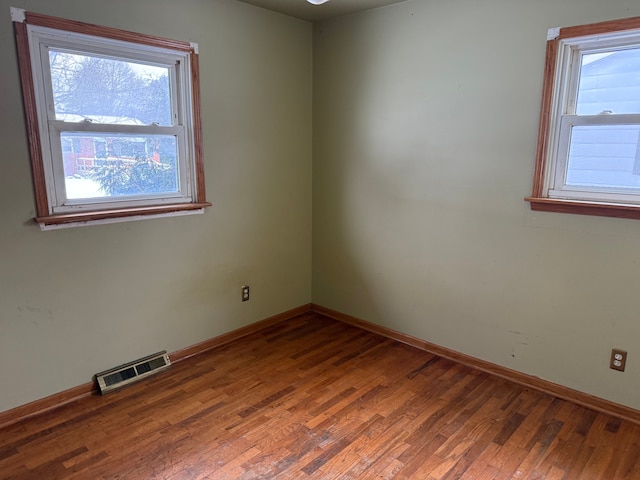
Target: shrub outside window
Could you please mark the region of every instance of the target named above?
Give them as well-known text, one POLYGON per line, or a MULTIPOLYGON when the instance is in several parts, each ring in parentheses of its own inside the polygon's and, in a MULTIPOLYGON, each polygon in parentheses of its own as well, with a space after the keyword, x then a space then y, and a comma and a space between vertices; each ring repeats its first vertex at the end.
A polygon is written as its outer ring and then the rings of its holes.
POLYGON ((87 24, 12 9, 17 42, 36 196, 37 220, 42 227, 146 216, 198 212, 210 205, 205 199, 199 104, 197 45, 87 24))
POLYGON ((634 218, 640 218, 640 17, 583 26, 550 30, 547 49, 535 176, 532 195, 526 199, 534 210, 634 218))

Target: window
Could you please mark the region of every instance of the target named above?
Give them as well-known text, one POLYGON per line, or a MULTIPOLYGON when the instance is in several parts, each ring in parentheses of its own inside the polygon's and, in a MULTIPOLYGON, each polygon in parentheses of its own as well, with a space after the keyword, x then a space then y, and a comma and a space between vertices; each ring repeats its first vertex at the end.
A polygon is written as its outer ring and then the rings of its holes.
POLYGON ((21 74, 36 198, 37 221, 44 227, 156 215, 169 215, 200 212, 209 204, 205 199, 199 104, 197 47, 193 44, 60 19, 12 9, 21 74))
POLYGON ((532 196, 527 198, 534 210, 609 216, 640 219, 640 17, 583 26, 550 30, 547 50, 535 177, 532 196))

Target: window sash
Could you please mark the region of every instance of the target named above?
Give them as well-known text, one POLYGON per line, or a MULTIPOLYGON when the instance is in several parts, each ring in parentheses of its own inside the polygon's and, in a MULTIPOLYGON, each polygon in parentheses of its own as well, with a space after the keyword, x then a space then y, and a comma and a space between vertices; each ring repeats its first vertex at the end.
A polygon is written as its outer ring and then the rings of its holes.
POLYGON ((550 119, 548 149, 546 155, 548 159, 543 194, 549 198, 574 200, 640 204, 640 190, 619 188, 575 186, 566 184, 572 129, 576 126, 595 126, 640 124, 640 114, 620 114, 576 115, 577 101, 583 54, 587 54, 617 51, 640 46, 640 34, 636 32, 621 32, 608 36, 569 38, 560 41, 556 62, 552 110, 550 119))
POLYGON ((169 83, 171 102, 172 119, 173 125, 182 125, 189 121, 190 116, 185 114, 190 106, 190 99, 181 94, 188 83, 189 74, 188 69, 188 55, 184 52, 177 52, 157 47, 153 47, 127 42, 109 39, 95 40, 93 36, 66 32, 63 38, 60 32, 46 27, 28 26, 30 44, 35 51, 36 45, 40 45, 39 54, 32 50, 34 70, 42 80, 40 91, 44 93, 44 98, 47 106, 46 111, 49 119, 55 119, 55 113, 49 57, 49 53, 51 49, 83 55, 99 56, 136 63, 143 63, 168 69, 170 73, 169 83), (39 56, 40 63, 36 63, 39 56))
POLYGON ((124 208, 148 205, 160 205, 168 203, 186 203, 191 201, 193 196, 191 169, 187 164, 185 133, 185 127, 136 126, 72 123, 60 121, 49 121, 49 139, 52 152, 59 152, 62 157, 61 133, 84 133, 109 136, 115 134, 164 135, 176 137, 178 182, 178 191, 153 194, 72 199, 67 198, 65 180, 64 163, 53 158, 47 159, 50 154, 45 155, 45 173, 48 177, 48 183, 55 186, 49 189, 53 213, 64 213, 104 209, 106 205, 118 208, 124 208))
POLYGON ((618 115, 561 115, 560 124, 555 156, 555 169, 548 192, 549 198, 603 201, 609 202, 640 203, 640 189, 577 186, 567 185, 566 181, 571 143, 571 134, 574 126, 612 126, 635 125, 640 124, 640 114, 620 114, 618 115))

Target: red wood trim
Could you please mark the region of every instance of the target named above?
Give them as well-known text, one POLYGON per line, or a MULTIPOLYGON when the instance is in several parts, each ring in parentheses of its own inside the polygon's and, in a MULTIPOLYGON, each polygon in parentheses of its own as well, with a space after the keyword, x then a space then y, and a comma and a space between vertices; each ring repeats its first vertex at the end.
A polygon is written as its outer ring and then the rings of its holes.
POLYGON ((36 212, 38 216, 48 215, 49 208, 40 142, 40 134, 38 126, 38 121, 30 54, 28 40, 27 28, 25 24, 14 22, 21 83, 22 89, 27 132, 34 185, 36 204, 36 212))
POLYGON ((603 216, 619 218, 636 219, 640 219, 640 205, 615 204, 607 203, 595 203, 545 198, 526 197, 525 200, 530 202, 531 210, 539 211, 597 216, 603 216))
POLYGON ((538 139, 536 157, 536 161, 532 194, 533 197, 539 197, 543 195, 544 181, 544 177, 546 166, 546 160, 550 130, 551 115, 555 77, 555 70, 557 61, 558 45, 558 40, 551 40, 547 42, 545 60, 542 95, 540 115, 538 131, 538 139))
MULTIPOLYGON (((96 382, 90 382, 14 408, 0 413, 0 429, 29 418, 49 411, 75 401, 98 393, 96 382)), ((248 335, 270 327, 311 311, 311 303, 300 306, 222 335, 171 353, 170 357, 173 363, 181 362, 189 358, 248 335)))
POLYGON ((457 352, 370 322, 365 321, 313 303, 311 308, 314 312, 374 333, 412 346, 459 363, 513 382, 535 390, 540 391, 597 411, 640 424, 640 410, 635 409, 578 391, 529 375, 457 352))
POLYGON ((633 18, 628 18, 571 27, 560 28, 559 39, 580 37, 581 36, 593 35, 636 29, 640 29, 640 17, 631 17, 633 18))
POLYGON ((14 408, 0 413, 0 429, 29 418, 49 411, 67 404, 79 399, 87 397, 98 392, 97 386, 94 382, 90 382, 26 404, 14 408))
POLYGON ((35 218, 35 221, 44 225, 52 225, 85 222, 115 218, 156 215, 168 213, 197 210, 211 206, 212 204, 208 202, 192 203, 183 204, 163 205, 147 207, 136 207, 75 213, 40 216, 35 218))
POLYGON ((265 329, 311 311, 311 304, 306 304, 238 329, 177 351, 170 354, 172 363, 177 363, 192 357, 206 352, 220 346, 251 334, 265 329))
POLYGON ((76 33, 103 37, 118 40, 153 46, 157 47, 189 52, 192 48, 189 42, 175 40, 108 27, 50 16, 32 12, 25 12, 26 23, 33 25, 68 31, 76 33))
POLYGON ((196 192, 196 198, 198 202, 206 202, 206 195, 204 166, 203 139, 201 117, 200 78, 199 59, 198 55, 193 50, 190 55, 191 65, 192 99, 192 109, 193 119, 195 158, 196 192))

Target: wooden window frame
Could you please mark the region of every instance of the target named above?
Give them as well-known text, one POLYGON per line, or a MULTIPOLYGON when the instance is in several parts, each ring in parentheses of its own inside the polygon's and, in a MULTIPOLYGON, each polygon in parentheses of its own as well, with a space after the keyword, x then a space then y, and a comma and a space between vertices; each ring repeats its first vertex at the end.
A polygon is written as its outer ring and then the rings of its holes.
POLYGON ((551 30, 546 48, 540 118, 539 122, 536 158, 532 194, 524 199, 530 203, 531 210, 540 211, 635 219, 640 219, 640 204, 572 200, 553 198, 549 198, 546 185, 554 165, 550 165, 549 156, 551 137, 553 133, 551 129, 556 81, 558 65, 559 49, 562 40, 595 35, 603 35, 630 30, 640 30, 640 17, 630 18, 551 30))
POLYGON ((19 66, 34 187, 36 207, 36 216, 34 220, 40 224, 43 229, 92 223, 122 221, 141 218, 199 213, 212 204, 206 200, 200 107, 199 68, 197 45, 191 43, 64 19, 16 9, 11 9, 16 41, 19 66), (194 177, 192 201, 188 203, 181 203, 121 208, 109 208, 69 213, 53 213, 48 197, 48 188, 44 165, 40 130, 29 42, 28 25, 43 27, 80 34, 183 52, 188 53, 190 64, 190 76, 193 149, 193 159, 190 159, 191 173, 194 177))

